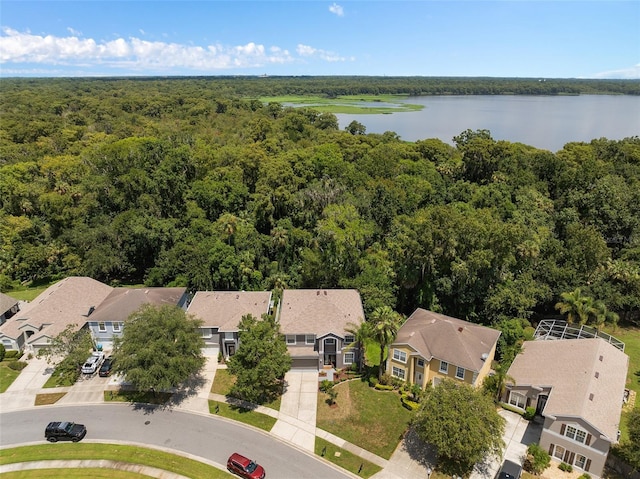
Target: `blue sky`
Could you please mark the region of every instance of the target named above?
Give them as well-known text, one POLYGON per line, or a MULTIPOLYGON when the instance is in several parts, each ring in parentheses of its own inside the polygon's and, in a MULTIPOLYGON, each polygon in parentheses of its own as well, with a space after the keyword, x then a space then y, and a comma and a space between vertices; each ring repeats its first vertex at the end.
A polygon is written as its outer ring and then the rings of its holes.
POLYGON ((520 1, 439 1, 367 0, 338 1, 299 0, 295 1, 242 0, 214 1, 32 1, 2 0, 0 11, 0 76, 255 75, 322 75, 469 76, 573 78, 640 78, 640 1, 520 1))

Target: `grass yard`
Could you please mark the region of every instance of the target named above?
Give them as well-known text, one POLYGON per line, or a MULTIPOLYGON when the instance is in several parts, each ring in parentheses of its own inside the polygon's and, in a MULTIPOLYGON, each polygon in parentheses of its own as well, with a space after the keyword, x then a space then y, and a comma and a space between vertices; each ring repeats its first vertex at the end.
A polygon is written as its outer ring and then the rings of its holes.
POLYGON ((368 478, 380 471, 382 468, 346 450, 341 448, 316 436, 315 445, 315 453, 320 456, 342 468, 364 478, 368 478))
POLYGON ((604 331, 625 343, 625 352, 629 357, 629 367, 627 375, 627 388, 635 391, 640 394, 640 328, 634 327, 627 327, 623 328, 619 326, 615 329, 605 327, 604 331))
POLYGON ((10 368, 9 365, 11 361, 5 360, 0 363, 0 393, 4 393, 7 389, 19 375, 21 371, 17 371, 10 368))
MULTIPOLYGON (((95 460, 103 459, 135 464, 147 465, 195 479, 203 478, 224 479, 236 477, 224 471, 192 459, 152 449, 125 445, 90 443, 76 443, 74 444, 50 444, 3 449, 0 458, 0 464, 8 464, 41 460, 58 460, 62 459, 75 460, 80 460, 84 459, 95 460)), ((57 470, 59 474, 52 476, 15 476, 13 477, 97 477, 86 472, 80 476, 69 476, 57 470)), ((110 475, 107 477, 139 477, 138 475, 132 476, 118 476, 110 475)))
MULTIPOLYGON (((211 390, 211 393, 229 396, 233 385, 235 384, 235 376, 229 373, 227 369, 217 369, 215 375, 211 390)), ((270 402, 263 404, 263 406, 280 411, 281 399, 280 396, 270 402)))
POLYGON ((141 403, 159 405, 163 405, 170 401, 172 394, 164 392, 154 393, 147 391, 133 391, 119 390, 113 391, 104 391, 104 401, 107 402, 113 401, 114 402, 120 402, 141 403))
POLYGON ((276 418, 251 410, 233 406, 227 403, 210 400, 209 403, 209 410, 211 414, 217 415, 257 427, 266 431, 270 431, 276 422, 276 418))
POLYGON ((133 472, 113 469, 95 468, 81 468, 77 469, 38 469, 9 472, 3 474, 3 479, 58 479, 63 476, 66 479, 83 479, 90 477, 93 479, 148 479, 149 476, 133 472))
POLYGON ((336 406, 330 407, 327 403, 328 395, 319 392, 317 414, 317 427, 323 429, 386 459, 390 458, 408 426, 413 414, 401 405, 399 394, 393 391, 378 391, 369 387, 366 382, 355 380, 337 384, 333 389, 339 393, 336 399, 336 406))
POLYGON ((45 286, 37 287, 18 290, 14 290, 6 292, 7 295, 18 300, 25 301, 31 301, 44 291, 49 285, 45 286))
POLYGON ((62 393, 57 393, 37 394, 35 400, 35 406, 56 404, 55 403, 59 400, 66 395, 66 392, 60 392, 62 393))
POLYGON ((410 104, 399 101, 407 99, 408 95, 344 95, 333 98, 329 98, 321 96, 314 96, 310 95, 306 96, 286 95, 287 96, 263 97, 258 100, 265 103, 273 102, 290 104, 302 107, 307 106, 321 112, 357 114, 375 114, 399 112, 415 111, 423 109, 423 105, 410 104))
POLYGON ((65 375, 60 375, 55 369, 43 386, 43 388, 49 388, 64 387, 73 386, 77 380, 79 376, 65 375))

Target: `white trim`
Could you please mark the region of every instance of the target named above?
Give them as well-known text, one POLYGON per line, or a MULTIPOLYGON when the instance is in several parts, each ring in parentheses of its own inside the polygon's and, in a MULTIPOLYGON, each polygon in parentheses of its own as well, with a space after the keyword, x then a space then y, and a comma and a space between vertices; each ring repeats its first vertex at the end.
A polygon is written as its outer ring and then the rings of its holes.
POLYGON ((393 353, 393 360, 399 362, 406 363, 407 357, 407 353, 404 351, 397 349, 394 348, 393 353))
POLYGON ((105 332, 107 331, 106 322, 105 322, 102 321, 97 323, 98 327, 98 332, 105 332))
POLYGON ((441 360, 440 359, 439 372, 442 373, 448 374, 448 369, 449 363, 445 361, 441 360))
POLYGON ((355 360, 355 353, 353 352, 346 352, 348 353, 344 353, 344 361, 343 359, 344 364, 353 364, 355 360), (350 357, 350 359, 347 358, 350 357))
POLYGON ((286 344, 289 345, 296 345, 296 335, 286 335, 286 344))
POLYGON ((311 334, 306 334, 305 337, 305 344, 308 345, 315 345, 315 335, 311 334))
POLYGON ((405 369, 394 366, 392 366, 392 376, 396 377, 403 380, 405 379, 406 372, 405 369))
POLYGON ((112 322, 112 327, 114 332, 121 332, 122 330, 122 324, 123 323, 115 321, 117 322, 112 322))
POLYGON ((455 377, 458 379, 464 380, 465 374, 465 369, 459 366, 456 367, 456 372, 455 377), (460 371, 462 371, 462 373, 460 376, 460 371))
POLYGON ((508 402, 510 405, 520 409, 524 410, 526 406, 526 394, 523 393, 518 391, 514 391, 512 390, 509 395, 508 402), (518 400, 522 400, 522 406, 519 405, 520 401, 518 400))
POLYGON ((578 443, 582 444, 586 444, 586 439, 588 432, 582 428, 574 424, 572 425, 566 424, 564 436, 578 443), (571 429, 574 431, 570 434, 569 429, 571 429), (581 437, 581 439, 578 438, 581 437))

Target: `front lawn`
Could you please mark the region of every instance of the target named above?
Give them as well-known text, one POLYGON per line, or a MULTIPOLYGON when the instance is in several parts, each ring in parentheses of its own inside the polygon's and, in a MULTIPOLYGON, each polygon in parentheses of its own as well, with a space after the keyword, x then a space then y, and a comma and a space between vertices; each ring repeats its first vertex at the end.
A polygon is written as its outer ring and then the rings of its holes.
POLYGON ((316 436, 315 445, 315 453, 342 468, 364 478, 368 478, 380 471, 380 467, 352 453, 316 436))
POLYGON ((19 375, 20 371, 9 368, 9 364, 13 361, 5 360, 0 363, 0 393, 4 393, 19 375))
MULTIPOLYGON (((211 388, 211 393, 218 394, 226 396, 230 396, 231 389, 235 382, 235 376, 229 373, 227 369, 217 369, 215 374, 214 381, 211 388)), ((261 405, 279 411, 281 403, 281 396, 279 396, 272 401, 261 405)))
POLYGON ((248 409, 237 407, 224 402, 209 400, 209 409, 210 413, 248 424, 266 431, 270 431, 273 427, 276 421, 276 418, 248 409))
POLYGON ((358 380, 354 380, 338 384, 333 388, 338 394, 334 407, 327 404, 328 395, 319 392, 316 426, 384 458, 389 459, 400 441, 412 418, 413 414, 402 406, 399 394, 394 391, 378 391, 368 386, 366 382, 358 380))
POLYGON ((172 396, 172 393, 164 392, 159 392, 155 393, 148 391, 109 390, 111 391, 104 391, 104 401, 107 402, 112 401, 117 402, 141 403, 159 405, 163 405, 169 402, 172 396))

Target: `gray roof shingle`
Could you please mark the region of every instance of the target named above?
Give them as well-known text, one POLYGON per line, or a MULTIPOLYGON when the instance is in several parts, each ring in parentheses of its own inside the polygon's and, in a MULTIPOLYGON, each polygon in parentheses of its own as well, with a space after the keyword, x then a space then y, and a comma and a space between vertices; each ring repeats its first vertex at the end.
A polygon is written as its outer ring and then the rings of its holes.
POLYGON ((265 291, 252 292, 214 291, 197 291, 188 309, 188 313, 203 321, 203 327, 217 328, 223 332, 231 332, 238 331, 238 325, 243 316, 250 314, 257 319, 261 319, 263 314, 268 314, 271 298, 271 292, 265 291))
POLYGON ((160 305, 177 305, 186 292, 186 288, 182 287, 165 288, 163 287, 139 288, 128 288, 120 287, 112 290, 110 294, 97 306, 94 312, 90 315, 89 320, 93 322, 124 322, 132 313, 140 308, 143 304, 160 305))

